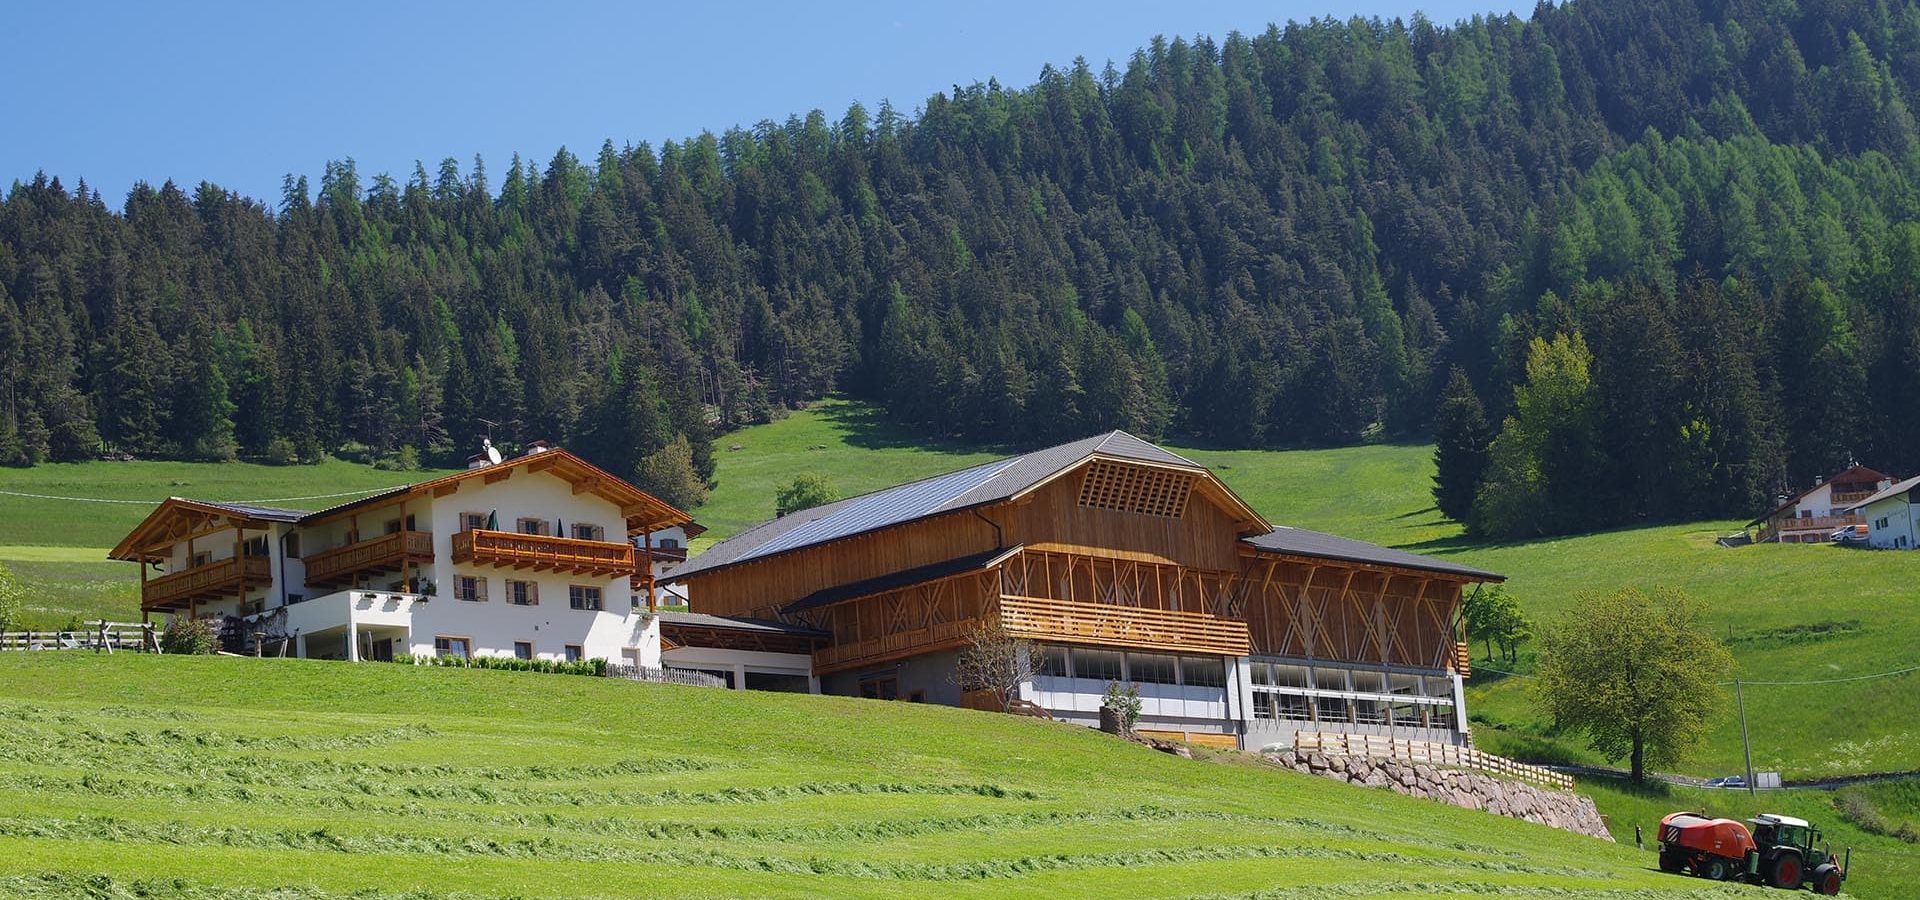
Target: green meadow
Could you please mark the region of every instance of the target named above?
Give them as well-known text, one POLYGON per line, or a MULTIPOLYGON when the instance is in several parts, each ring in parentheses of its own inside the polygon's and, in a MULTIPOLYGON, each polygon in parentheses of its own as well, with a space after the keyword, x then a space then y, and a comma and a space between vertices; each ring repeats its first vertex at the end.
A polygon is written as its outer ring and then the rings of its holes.
MULTIPOLYGON (((1906 555, 1817 546, 1717 547, 1713 539, 1738 525, 1729 521, 1657 526, 1502 545, 1471 542, 1432 508, 1430 448, 1419 445, 1382 445, 1324 450, 1271 452, 1173 448, 1212 468, 1273 522, 1314 528, 1467 562, 1509 575, 1508 587, 1537 620, 1555 615, 1581 591, 1673 586, 1704 601, 1712 627, 1735 651, 1741 678, 1756 682, 1825 680, 1891 671, 1915 664, 1910 637, 1920 633, 1920 603, 1914 600, 1906 555)), ((821 473, 845 497, 1002 456, 1007 449, 918 442, 855 402, 829 402, 765 425, 734 432, 716 441, 717 488, 695 516, 711 528, 701 546, 771 516, 777 488, 800 472, 821 473)), ((1756 765, 1795 777, 1920 769, 1920 673, 1910 676, 1817 686, 1754 685, 1745 692, 1756 765)), ((81 504, 0 496, 0 559, 31 589, 30 616, 39 627, 58 627, 70 618, 137 618, 132 566, 104 560, 106 550, 149 510, 144 504, 81 504)), ((335 461, 318 466, 279 467, 155 462, 70 464, 0 471, 0 490, 155 502, 168 495, 257 500, 363 490, 428 478, 437 473, 396 473, 335 461)), ((1514 678, 1493 672, 1476 647, 1479 668, 1469 697, 1481 747, 1532 759, 1604 763, 1533 715, 1524 675, 1533 662, 1524 649, 1514 678)), ((1709 777, 1743 769, 1731 691, 1705 748, 1671 769, 1709 777)), ((340 499, 283 500, 284 505, 318 507, 340 499)))
POLYGON ((293 897, 378 896, 833 897, 1195 896, 1307 898, 1462 894, 1553 898, 1726 897, 1739 891, 1657 873, 1650 853, 1511 820, 1287 772, 1235 755, 1187 761, 1075 726, 947 708, 818 696, 737 692, 557 675, 315 661, 74 653, 0 653, 0 791, 26 801, 0 805, 0 895, 44 897, 293 897))

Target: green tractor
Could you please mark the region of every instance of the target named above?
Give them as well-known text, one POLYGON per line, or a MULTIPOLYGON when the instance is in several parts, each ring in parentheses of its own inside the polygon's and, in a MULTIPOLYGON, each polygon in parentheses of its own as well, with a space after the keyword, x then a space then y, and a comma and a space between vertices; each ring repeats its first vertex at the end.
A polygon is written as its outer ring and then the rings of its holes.
POLYGON ((1745 880, 1766 884, 1777 888, 1792 889, 1809 886, 1817 893, 1830 895, 1838 893, 1847 874, 1848 859, 1837 864, 1827 848, 1818 844, 1822 835, 1803 819, 1772 814, 1763 814, 1749 820, 1754 846, 1745 853, 1745 880))

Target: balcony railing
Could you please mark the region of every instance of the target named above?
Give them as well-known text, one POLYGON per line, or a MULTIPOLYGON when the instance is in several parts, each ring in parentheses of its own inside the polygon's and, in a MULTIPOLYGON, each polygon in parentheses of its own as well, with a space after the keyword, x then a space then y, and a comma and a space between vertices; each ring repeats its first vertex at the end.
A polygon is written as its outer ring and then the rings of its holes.
POLYGON ((1772 521, 1764 531, 1762 540, 1766 540, 1782 532, 1829 531, 1849 526, 1865 524, 1864 516, 1857 515, 1842 515, 1840 516, 1823 516, 1784 518, 1772 521))
POLYGON ((999 601, 1002 628, 1011 636, 1048 641, 1244 656, 1250 652, 1249 634, 1246 622, 1221 618, 1206 613, 1160 610, 1017 596, 1002 596, 999 601))
POLYGON ((467 563, 539 571, 558 571, 609 576, 632 575, 635 571, 635 548, 625 543, 585 540, 484 530, 468 530, 452 535, 452 560, 457 564, 467 563))
POLYGON ((1855 503, 1865 500, 1873 494, 1874 490, 1842 491, 1834 490, 1831 494, 1831 502, 1835 504, 1855 503))
POLYGON ((641 552, 648 555, 652 562, 683 562, 687 559, 688 551, 686 547, 656 547, 649 548, 640 548, 641 552))
POLYGON ((434 556, 431 533, 419 531, 400 531, 310 555, 304 558, 307 584, 328 585, 347 582, 360 573, 398 570, 404 561, 430 562, 434 556))
POLYGON ((244 556, 237 559, 231 558, 145 581, 142 591, 142 608, 152 609, 182 605, 196 599, 209 599, 223 597, 237 597, 243 589, 271 582, 271 565, 266 557, 244 556))

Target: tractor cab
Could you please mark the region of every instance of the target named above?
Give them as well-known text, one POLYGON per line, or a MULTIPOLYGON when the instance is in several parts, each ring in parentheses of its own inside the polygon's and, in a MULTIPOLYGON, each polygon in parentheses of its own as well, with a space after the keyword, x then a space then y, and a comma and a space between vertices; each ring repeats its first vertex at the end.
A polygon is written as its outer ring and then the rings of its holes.
POLYGON ((1809 883, 1816 892, 1828 894, 1837 893, 1846 874, 1843 866, 1835 865, 1828 850, 1819 845, 1821 834, 1804 819, 1773 814, 1762 814, 1750 820, 1754 847, 1746 854, 1746 871, 1749 876, 1763 880, 1774 887, 1793 889, 1809 883))

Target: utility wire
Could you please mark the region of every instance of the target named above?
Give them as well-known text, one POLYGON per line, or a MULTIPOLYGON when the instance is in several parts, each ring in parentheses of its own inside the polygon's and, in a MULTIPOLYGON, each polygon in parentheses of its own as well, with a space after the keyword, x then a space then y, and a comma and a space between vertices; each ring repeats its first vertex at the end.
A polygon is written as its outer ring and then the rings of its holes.
MULTIPOLYGON (((1794 681, 1750 681, 1742 679, 1740 683, 1745 686, 1791 686, 1835 684, 1898 676, 1920 671, 1920 665, 1886 672, 1838 678, 1794 681)), ((1513 672, 1496 669, 1482 665, 1474 667, 1474 671, 1485 671, 1514 677, 1527 678, 1537 677, 1530 674, 1513 672)), ((1715 683, 1719 686, 1733 686, 1734 680, 1715 683)))
MULTIPOLYGON (((207 502, 230 504, 259 504, 345 497, 364 495, 393 490, 394 486, 370 489, 313 495, 259 499, 260 500, 216 500, 207 502)), ((0 490, 0 495, 25 498, 71 502, 83 502, 117 504, 155 505, 161 501, 62 496, 0 490)))

